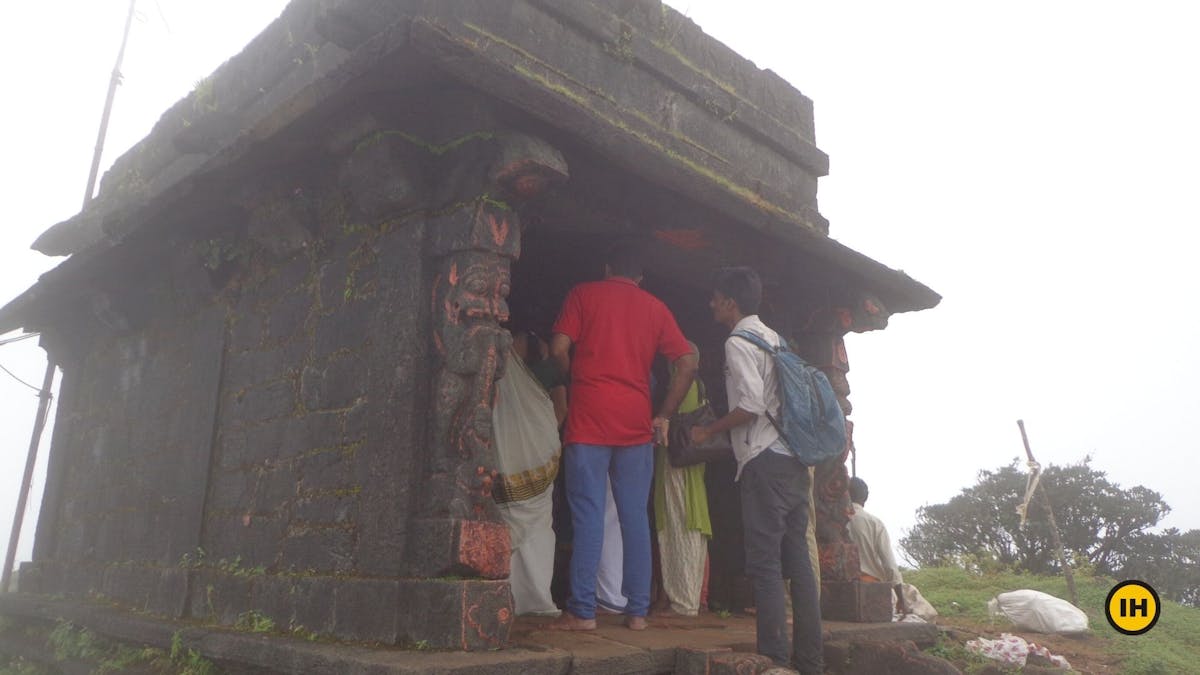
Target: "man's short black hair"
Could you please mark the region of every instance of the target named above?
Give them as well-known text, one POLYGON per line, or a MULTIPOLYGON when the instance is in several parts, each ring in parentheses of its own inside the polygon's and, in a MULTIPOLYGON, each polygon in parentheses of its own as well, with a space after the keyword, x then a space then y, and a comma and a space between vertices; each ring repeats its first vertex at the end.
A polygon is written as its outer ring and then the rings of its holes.
POLYGON ((633 279, 641 278, 644 274, 643 247, 634 241, 620 241, 610 247, 605 254, 604 261, 612 275, 633 279))
POLYGON ((735 301, 740 312, 745 315, 757 314, 762 300, 762 282, 756 271, 749 267, 741 266, 722 268, 717 274, 714 284, 715 290, 735 301))
POLYGON ((868 497, 869 493, 867 484, 860 477, 852 477, 849 482, 848 490, 850 498, 853 503, 864 504, 868 497))

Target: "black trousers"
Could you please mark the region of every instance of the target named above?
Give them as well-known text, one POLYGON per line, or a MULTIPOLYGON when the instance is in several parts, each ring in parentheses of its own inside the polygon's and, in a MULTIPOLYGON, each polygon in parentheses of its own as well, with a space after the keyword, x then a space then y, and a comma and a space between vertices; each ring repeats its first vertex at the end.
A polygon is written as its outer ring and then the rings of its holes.
POLYGON ((757 651, 781 665, 789 665, 803 673, 823 673, 822 632, 817 588, 809 557, 806 535, 808 514, 809 471, 796 458, 765 449, 744 467, 739 480, 745 541, 746 571, 753 584, 757 611, 757 651), (790 579, 793 615, 792 648, 789 652, 786 609, 783 578, 790 579))

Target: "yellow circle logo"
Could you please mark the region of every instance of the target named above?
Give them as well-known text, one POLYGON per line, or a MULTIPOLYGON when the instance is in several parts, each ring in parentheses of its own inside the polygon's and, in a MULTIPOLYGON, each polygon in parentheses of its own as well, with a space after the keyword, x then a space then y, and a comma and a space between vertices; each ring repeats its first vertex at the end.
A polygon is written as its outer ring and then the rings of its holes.
POLYGON ((1119 583, 1111 589, 1107 597, 1105 608, 1105 616, 1114 629, 1126 635, 1141 635, 1155 626, 1161 612, 1161 604, 1156 591, 1143 581, 1129 580, 1119 583))

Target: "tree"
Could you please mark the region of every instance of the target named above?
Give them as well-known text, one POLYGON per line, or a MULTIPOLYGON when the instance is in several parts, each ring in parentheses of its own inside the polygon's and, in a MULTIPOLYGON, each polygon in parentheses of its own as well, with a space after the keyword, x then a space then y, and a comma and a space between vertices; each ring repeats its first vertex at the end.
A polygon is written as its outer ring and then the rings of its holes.
MULTIPOLYGON (((1159 493, 1141 486, 1125 489, 1107 479, 1106 474, 1091 467, 1087 457, 1080 463, 1064 467, 1052 465, 1046 468, 1041 484, 1051 502, 1065 547, 1075 560, 1086 560, 1100 572, 1122 579, 1141 579, 1151 584, 1163 598, 1200 607, 1200 530, 1181 531, 1171 528, 1158 533, 1149 531, 1171 510, 1159 493)), ((1027 474, 1016 461, 995 471, 981 471, 976 485, 966 489, 946 503, 919 508, 916 524, 899 542, 911 561, 921 566, 998 564, 1016 570, 1044 574, 1059 573, 1045 513, 1037 499, 1030 501, 1026 526, 1022 530, 1017 509, 1025 494, 1027 474)))
MULTIPOLYGON (((919 565, 960 564, 966 558, 988 557, 1006 566, 1035 573, 1058 573, 1058 565, 1050 541, 1046 515, 1038 500, 1030 501, 1026 525, 1022 530, 1017 507, 1024 497, 1027 475, 1017 462, 994 471, 981 471, 977 485, 965 489, 947 503, 922 507, 917 513, 917 523, 900 542, 911 560, 919 565)), ((1106 474, 1091 467, 1089 457, 1082 462, 1064 467, 1051 465, 1043 472, 1041 489, 1046 489, 1057 520, 1065 548, 1078 559, 1086 559, 1101 572, 1117 574, 1139 555, 1139 544, 1170 509, 1159 493, 1138 485, 1126 490, 1108 480, 1106 474)))
POLYGON ((1137 535, 1133 547, 1138 553, 1129 558, 1120 574, 1121 578, 1142 579, 1151 584, 1161 596, 1186 605, 1200 607, 1200 530, 1195 529, 1185 532, 1170 528, 1159 534, 1137 535))

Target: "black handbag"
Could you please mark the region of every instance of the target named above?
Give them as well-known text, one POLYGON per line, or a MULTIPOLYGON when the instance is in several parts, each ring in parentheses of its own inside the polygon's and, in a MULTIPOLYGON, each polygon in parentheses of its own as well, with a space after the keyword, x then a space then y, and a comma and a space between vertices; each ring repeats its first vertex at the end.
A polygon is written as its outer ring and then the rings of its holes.
POLYGON ((702 463, 734 458, 730 432, 717 433, 703 444, 692 443, 691 433, 692 427, 709 425, 718 419, 707 400, 703 384, 699 383, 700 398, 704 401, 700 407, 688 413, 678 413, 671 418, 668 434, 668 460, 673 467, 680 468, 702 463))

